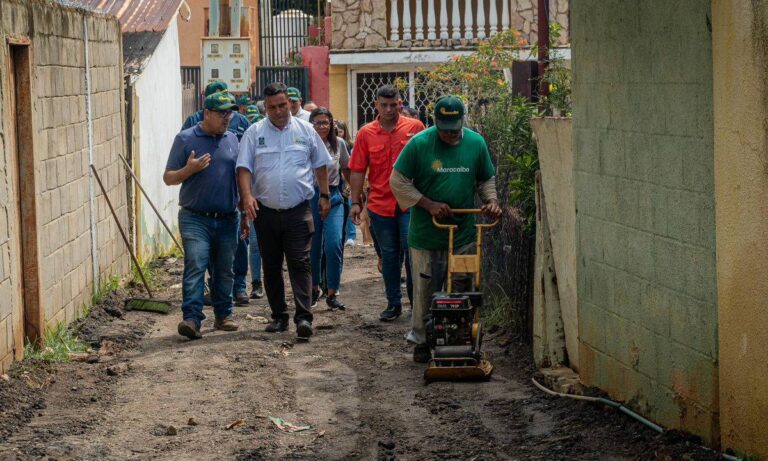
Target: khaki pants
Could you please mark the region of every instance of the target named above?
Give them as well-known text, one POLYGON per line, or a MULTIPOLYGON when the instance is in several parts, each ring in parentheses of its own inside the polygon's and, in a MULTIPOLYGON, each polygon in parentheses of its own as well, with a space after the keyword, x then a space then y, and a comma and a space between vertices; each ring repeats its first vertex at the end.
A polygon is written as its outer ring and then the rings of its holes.
MULTIPOLYGON (((411 271, 413 278, 413 284, 412 329, 406 336, 407 341, 417 344, 426 344, 426 333, 425 326, 429 316, 429 310, 433 294, 445 290, 447 275, 448 250, 430 251, 410 248, 411 271)), ((454 274, 453 279, 453 291, 457 292, 469 290, 472 281, 471 274, 454 274)), ((473 242, 457 249, 453 253, 463 255, 475 254, 477 245, 473 242)))

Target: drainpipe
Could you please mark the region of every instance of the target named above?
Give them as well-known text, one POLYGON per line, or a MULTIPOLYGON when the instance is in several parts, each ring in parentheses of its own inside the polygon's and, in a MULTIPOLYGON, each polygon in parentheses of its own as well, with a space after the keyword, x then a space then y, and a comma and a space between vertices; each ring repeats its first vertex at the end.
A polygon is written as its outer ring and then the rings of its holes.
POLYGON ((220 11, 219 0, 210 0, 209 7, 209 27, 208 36, 213 37, 219 36, 219 21, 220 11))
POLYGON ((233 37, 240 37, 241 33, 240 32, 242 5, 242 0, 231 0, 231 31, 230 35, 233 37))
POLYGON ((538 94, 539 98, 549 95, 549 88, 543 78, 545 72, 548 66, 549 60, 549 17, 548 19, 549 9, 548 0, 538 0, 538 79, 538 94))
MULTIPOLYGON (((85 69, 86 104, 86 108, 88 139, 88 151, 89 165, 94 166, 93 141, 93 119, 91 99, 91 84, 90 67, 89 38, 87 17, 83 17, 84 37, 85 69)), ((97 243, 96 215, 94 178, 91 167, 89 170, 89 200, 91 249, 93 274, 93 293, 96 294, 99 289, 99 265, 97 243)))

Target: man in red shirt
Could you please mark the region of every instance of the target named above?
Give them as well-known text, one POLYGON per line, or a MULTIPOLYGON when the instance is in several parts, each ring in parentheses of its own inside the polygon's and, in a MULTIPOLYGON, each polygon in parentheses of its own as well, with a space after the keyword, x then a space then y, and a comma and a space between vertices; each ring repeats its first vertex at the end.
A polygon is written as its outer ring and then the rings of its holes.
POLYGON ((408 298, 412 299, 412 286, 407 241, 407 234, 410 217, 409 210, 400 209, 391 191, 389 183, 394 164, 406 143, 417 133, 424 129, 424 125, 418 120, 400 116, 402 101, 398 90, 393 85, 384 85, 377 90, 375 104, 378 114, 376 120, 363 126, 358 133, 349 165, 351 172, 350 178, 352 205, 349 216, 355 224, 359 224, 359 217, 362 207, 362 189, 367 169, 370 187, 368 195, 368 211, 375 236, 381 250, 383 276, 387 300, 387 306, 380 316, 381 321, 393 321, 401 315, 401 269, 404 261, 406 266, 407 288, 408 298))

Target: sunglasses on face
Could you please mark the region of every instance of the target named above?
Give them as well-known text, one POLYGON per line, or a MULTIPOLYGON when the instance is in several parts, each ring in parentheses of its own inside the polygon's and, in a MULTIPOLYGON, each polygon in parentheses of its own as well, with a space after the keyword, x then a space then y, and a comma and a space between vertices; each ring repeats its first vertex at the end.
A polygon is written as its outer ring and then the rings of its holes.
POLYGON ((313 121, 312 124, 316 127, 329 127, 331 126, 330 122, 326 121, 313 121))
POLYGON ((232 110, 218 111, 220 110, 208 109, 212 112, 218 115, 220 118, 225 119, 230 117, 234 114, 232 110))

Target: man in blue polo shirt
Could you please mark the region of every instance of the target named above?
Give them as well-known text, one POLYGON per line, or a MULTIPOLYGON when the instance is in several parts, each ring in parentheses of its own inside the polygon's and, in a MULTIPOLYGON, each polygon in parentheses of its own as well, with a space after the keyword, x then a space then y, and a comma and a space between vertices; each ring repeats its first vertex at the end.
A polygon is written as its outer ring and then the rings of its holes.
POLYGON ((210 260, 213 269, 212 288, 216 330, 237 331, 237 326, 232 319, 233 259, 238 243, 239 215, 236 208, 239 200, 235 176, 235 169, 238 153, 237 137, 226 129, 237 107, 232 96, 224 91, 208 95, 205 101, 202 122, 180 132, 176 137, 170 152, 163 178, 166 185, 181 185, 179 197, 179 225, 185 253, 183 281, 182 321, 178 326, 178 333, 191 339, 201 339, 200 326, 204 318, 203 309, 204 275, 210 260))
MULTIPOLYGON (((250 125, 250 123, 247 118, 236 110, 232 117, 229 119, 228 130, 237 136, 238 142, 250 125)), ((227 86, 225 82, 221 81, 214 81, 206 86, 204 94, 206 98, 212 94, 220 92, 227 92, 227 86)), ((203 121, 203 109, 187 117, 181 129, 184 130, 194 126, 203 121)))

